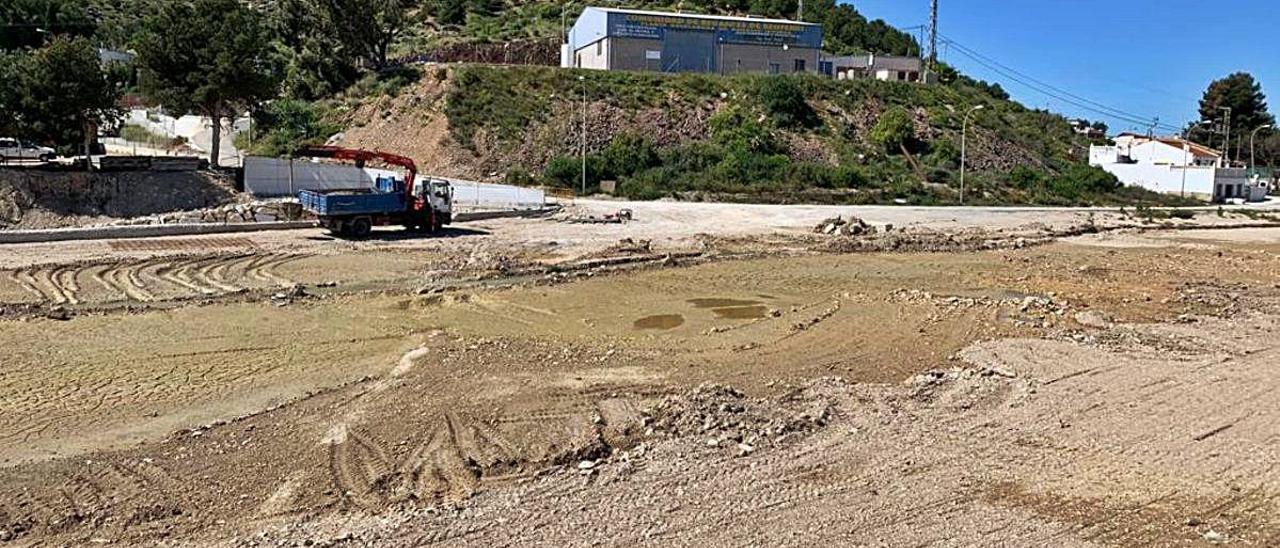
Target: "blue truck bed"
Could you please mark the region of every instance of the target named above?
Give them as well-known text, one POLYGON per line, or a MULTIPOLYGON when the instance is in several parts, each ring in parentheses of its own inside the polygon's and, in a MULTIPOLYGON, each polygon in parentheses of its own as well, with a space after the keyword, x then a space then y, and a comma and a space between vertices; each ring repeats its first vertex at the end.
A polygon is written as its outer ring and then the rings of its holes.
POLYGON ((403 213, 406 209, 403 193, 378 192, 371 189, 353 189, 351 190, 325 190, 321 191, 303 190, 298 195, 303 209, 320 217, 333 217, 359 215, 378 215, 403 213))

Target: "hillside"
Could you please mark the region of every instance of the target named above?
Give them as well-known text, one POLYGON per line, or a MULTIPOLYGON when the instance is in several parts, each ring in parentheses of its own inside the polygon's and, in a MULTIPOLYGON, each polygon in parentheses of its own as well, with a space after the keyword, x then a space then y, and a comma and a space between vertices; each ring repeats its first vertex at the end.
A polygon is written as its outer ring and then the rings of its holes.
POLYGON ((971 120, 968 143, 967 197, 969 203, 1103 204, 1170 200, 1131 189, 1120 189, 1110 176, 1082 165, 1089 143, 1074 133, 1064 118, 989 95, 985 86, 965 80, 937 86, 875 81, 836 81, 815 77, 668 75, 563 70, 554 68, 471 66, 428 67, 421 78, 393 92, 369 97, 355 95, 322 104, 316 112, 331 127, 344 127, 342 143, 349 146, 392 150, 415 157, 427 172, 461 178, 552 185, 577 190, 580 184, 579 158, 585 86, 589 193, 603 180, 617 180, 621 195, 644 199, 661 198, 829 202, 834 203, 951 203, 958 200, 961 114, 974 104, 986 105, 971 120))
MULTIPOLYGON (((585 6, 649 9, 661 11, 730 15, 752 15, 762 17, 796 19, 799 5, 796 0, 698 0, 675 2, 668 0, 610 0, 562 3, 531 0, 426 0, 416 14, 415 22, 397 48, 402 54, 419 54, 436 51, 455 51, 446 46, 457 44, 493 44, 509 48, 508 42, 533 42, 554 48, 564 25, 571 25, 585 6)), ((833 0, 811 0, 805 3, 803 20, 824 24, 826 49, 837 54, 865 51, 916 56, 921 51, 915 39, 880 20, 869 21, 850 4, 839 4, 833 0)))

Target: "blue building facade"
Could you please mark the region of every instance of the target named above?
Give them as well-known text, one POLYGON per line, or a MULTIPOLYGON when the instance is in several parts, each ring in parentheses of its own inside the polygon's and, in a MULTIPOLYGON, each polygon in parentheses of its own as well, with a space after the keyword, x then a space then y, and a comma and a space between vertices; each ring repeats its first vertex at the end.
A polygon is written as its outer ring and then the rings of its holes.
POLYGON ((635 70, 665 72, 739 73, 744 72, 777 73, 818 72, 822 39, 821 25, 794 21, 587 7, 570 30, 562 61, 562 66, 607 70, 635 70))

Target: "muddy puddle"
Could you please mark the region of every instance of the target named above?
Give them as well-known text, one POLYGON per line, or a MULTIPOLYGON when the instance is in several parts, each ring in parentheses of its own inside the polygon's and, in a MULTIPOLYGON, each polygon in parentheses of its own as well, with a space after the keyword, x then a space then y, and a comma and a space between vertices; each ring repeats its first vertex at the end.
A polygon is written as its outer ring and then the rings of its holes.
POLYGON ((755 300, 736 299, 728 298, 696 298, 685 301, 699 309, 712 309, 738 307, 742 307, 762 304, 761 301, 755 300))
POLYGON ((662 314, 648 316, 636 320, 633 325, 635 329, 644 330, 666 330, 673 329, 682 325, 685 321, 684 316, 679 314, 662 314))
POLYGON ((749 306, 740 306, 711 309, 718 319, 735 319, 739 320, 754 319, 758 319, 766 317, 769 312, 769 307, 762 305, 753 305, 749 306))

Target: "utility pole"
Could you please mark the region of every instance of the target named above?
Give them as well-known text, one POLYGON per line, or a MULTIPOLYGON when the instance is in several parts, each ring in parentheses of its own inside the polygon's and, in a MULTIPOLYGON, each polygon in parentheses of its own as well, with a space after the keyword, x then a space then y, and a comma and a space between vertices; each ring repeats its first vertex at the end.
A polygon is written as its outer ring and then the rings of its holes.
POLYGON ((582 84, 582 92, 583 96, 582 111, 581 142, 581 195, 585 195, 586 191, 587 172, 586 161, 586 146, 587 124, 587 96, 584 76, 577 77, 582 84))
POLYGON ((1223 152, 1227 157, 1228 163, 1227 167, 1229 168, 1232 161, 1230 152, 1231 136, 1231 121, 1232 111, 1231 107, 1219 107, 1219 110, 1225 111, 1224 124, 1224 128, 1225 138, 1223 152))
POLYGON ((973 107, 966 112, 962 123, 962 138, 960 192, 960 204, 963 205, 965 193, 965 183, 967 156, 967 126, 970 115, 975 112, 984 108, 984 105, 979 104, 973 107))
POLYGON ((930 54, 929 57, 928 70, 933 71, 936 67, 938 56, 938 0, 931 0, 931 15, 929 29, 930 54))

